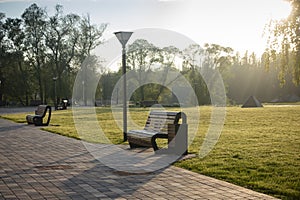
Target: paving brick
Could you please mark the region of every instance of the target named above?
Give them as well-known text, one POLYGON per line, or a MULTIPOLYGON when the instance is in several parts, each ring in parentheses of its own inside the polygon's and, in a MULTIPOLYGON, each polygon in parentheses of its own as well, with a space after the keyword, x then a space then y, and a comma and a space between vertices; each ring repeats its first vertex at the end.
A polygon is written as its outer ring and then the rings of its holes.
POLYGON ((37 127, 21 124, 17 124, 0 118, 0 158, 1 162, 0 171, 0 199, 78 199, 120 199, 190 199, 276 199, 269 196, 259 193, 222 181, 221 181, 172 166, 166 168, 152 173, 142 174, 137 175, 128 173, 117 172, 107 167, 93 157, 86 149, 81 141, 42 131, 37 127))

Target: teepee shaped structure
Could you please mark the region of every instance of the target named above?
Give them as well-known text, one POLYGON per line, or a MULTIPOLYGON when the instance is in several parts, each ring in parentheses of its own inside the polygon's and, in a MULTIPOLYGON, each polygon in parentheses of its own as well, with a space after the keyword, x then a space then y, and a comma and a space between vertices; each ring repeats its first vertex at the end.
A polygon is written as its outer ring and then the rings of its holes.
POLYGON ((257 107, 263 107, 263 106, 258 99, 254 96, 250 96, 247 100, 242 106, 242 108, 257 107))

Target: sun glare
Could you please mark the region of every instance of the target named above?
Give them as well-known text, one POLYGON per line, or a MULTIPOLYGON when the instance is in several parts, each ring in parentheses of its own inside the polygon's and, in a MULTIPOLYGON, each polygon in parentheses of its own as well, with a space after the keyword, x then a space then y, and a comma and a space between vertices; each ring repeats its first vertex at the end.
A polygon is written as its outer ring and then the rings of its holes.
POLYGON ((217 0, 212 0, 208 1, 186 1, 186 3, 182 3, 182 7, 177 8, 180 15, 174 14, 172 20, 164 20, 168 22, 167 26, 176 31, 179 31, 191 38, 201 45, 208 43, 215 43, 224 46, 232 47, 233 49, 242 53, 246 51, 246 50, 260 54, 264 51, 266 43, 262 36, 266 25, 271 19, 278 20, 288 17, 291 10, 289 2, 282 0, 254 0, 250 1, 230 0, 223 1, 217 0))
POLYGON ((277 7, 274 7, 274 12, 272 12, 271 17, 272 18, 278 20, 282 19, 287 18, 290 13, 292 8, 291 8, 290 4, 286 1, 280 0, 277 7))

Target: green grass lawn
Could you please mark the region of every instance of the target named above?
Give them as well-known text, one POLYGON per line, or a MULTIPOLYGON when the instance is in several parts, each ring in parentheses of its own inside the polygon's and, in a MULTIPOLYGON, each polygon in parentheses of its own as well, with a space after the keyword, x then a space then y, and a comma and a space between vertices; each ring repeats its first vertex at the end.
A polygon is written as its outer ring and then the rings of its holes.
MULTIPOLYGON (((175 163, 175 165, 196 172, 223 180, 251 189, 284 199, 300 199, 300 105, 286 106, 275 106, 269 105, 263 108, 251 108, 227 107, 225 124, 220 138, 213 150, 204 158, 194 158, 175 163)), ((45 130, 56 133, 75 138, 79 138, 75 128, 71 110, 54 111, 51 119, 50 126, 42 128, 45 130)), ((97 108, 97 117, 101 127, 106 135, 114 144, 118 144, 122 143, 122 131, 118 128, 116 123, 113 118, 110 108, 97 108)), ((209 125, 211 111, 211 107, 205 106, 200 107, 201 117, 199 131, 197 135, 189 149, 189 153, 198 153, 209 125)), ((130 115, 136 123, 143 125, 148 114, 149 109, 137 108, 130 108, 130 115)), ((2 115, 1 117, 10 119, 21 123, 25 122, 25 113, 19 114, 2 115)), ((83 138, 92 142, 98 142, 94 137, 83 138)), ((178 108, 167 108, 173 110, 178 110, 178 108)))

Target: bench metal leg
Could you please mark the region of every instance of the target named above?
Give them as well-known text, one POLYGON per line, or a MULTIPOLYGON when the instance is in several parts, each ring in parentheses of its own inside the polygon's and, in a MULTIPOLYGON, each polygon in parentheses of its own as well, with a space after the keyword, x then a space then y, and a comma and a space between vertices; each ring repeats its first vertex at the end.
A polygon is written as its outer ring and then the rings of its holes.
POLYGON ((139 146, 133 143, 129 142, 129 145, 131 149, 136 148, 139 146))
POLYGON ((158 149, 157 143, 156 142, 156 138, 158 137, 153 136, 151 139, 151 144, 153 148, 154 151, 157 151, 158 149))

